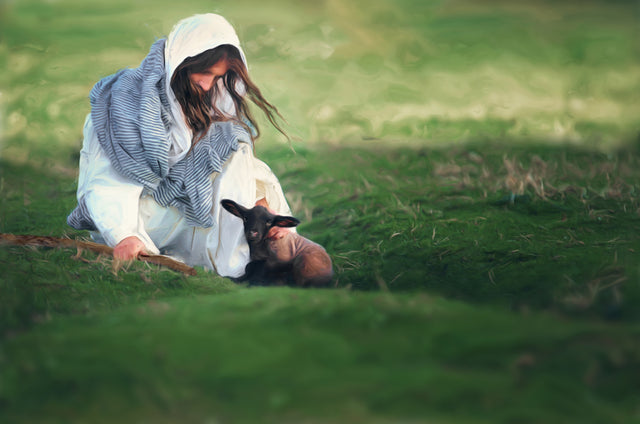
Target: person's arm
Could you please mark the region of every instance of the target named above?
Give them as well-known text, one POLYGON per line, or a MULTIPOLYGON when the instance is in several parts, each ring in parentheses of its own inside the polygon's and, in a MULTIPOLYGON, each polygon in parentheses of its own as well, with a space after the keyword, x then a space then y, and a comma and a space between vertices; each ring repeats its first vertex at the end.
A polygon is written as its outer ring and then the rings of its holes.
POLYGON ((131 260, 148 250, 157 250, 154 245, 147 249, 143 240, 147 239, 148 244, 152 244, 148 236, 141 227, 138 216, 139 200, 142 188, 128 183, 123 183, 117 179, 109 179, 109 175, 102 175, 92 182, 90 191, 85 195, 85 203, 93 221, 107 245, 114 247, 113 257, 122 260, 131 260))
POLYGON ((154 254, 160 253, 144 229, 143 222, 139 215, 139 200, 143 187, 123 177, 114 169, 105 153, 100 146, 89 118, 85 125, 84 134, 85 138, 83 148, 81 152, 78 197, 83 198, 90 215, 105 243, 114 248, 114 257, 123 260, 133 259, 145 251, 154 254))

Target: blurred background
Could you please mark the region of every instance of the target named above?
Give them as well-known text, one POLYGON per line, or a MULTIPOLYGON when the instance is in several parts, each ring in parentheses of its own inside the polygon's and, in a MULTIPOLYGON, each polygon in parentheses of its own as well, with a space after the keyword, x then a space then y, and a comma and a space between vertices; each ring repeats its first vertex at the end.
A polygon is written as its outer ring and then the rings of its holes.
MULTIPOLYGON (((124 67, 137 67, 155 39, 166 36, 178 20, 196 13, 211 12, 222 14, 235 26, 248 57, 251 74, 266 96, 282 112, 295 145, 302 143, 456 143, 472 140, 525 140, 578 143, 606 149, 637 140, 640 124, 640 8, 637 1, 614 0, 602 1, 411 0, 225 1, 184 0, 180 1, 3 0, 0 4, 0 96, 2 134, 1 157, 14 161, 67 158, 79 149, 83 117, 89 111, 88 94, 95 81, 124 67)), ((264 143, 285 141, 264 124, 264 143)))

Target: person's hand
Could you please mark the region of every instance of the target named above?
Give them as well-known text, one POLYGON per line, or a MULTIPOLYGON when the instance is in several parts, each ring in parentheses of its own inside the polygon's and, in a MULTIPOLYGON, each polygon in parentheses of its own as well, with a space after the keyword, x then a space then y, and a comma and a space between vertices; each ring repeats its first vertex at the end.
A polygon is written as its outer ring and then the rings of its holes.
POLYGON ((135 236, 130 236, 120 241, 114 248, 113 253, 114 258, 118 260, 127 261, 132 260, 137 258, 140 254, 145 252, 145 246, 141 240, 135 236))
POLYGON ((292 229, 288 228, 275 226, 268 231, 267 238, 272 240, 276 240, 281 239, 287 235, 291 230, 292 229))
MULTIPOLYGON (((267 235, 267 239, 276 240, 281 239, 287 235, 292 229, 289 228, 274 226, 269 231, 267 235)), ((256 202, 256 206, 262 206, 266 208, 269 212, 275 215, 278 213, 271 209, 268 204, 265 198, 261 198, 256 202)))

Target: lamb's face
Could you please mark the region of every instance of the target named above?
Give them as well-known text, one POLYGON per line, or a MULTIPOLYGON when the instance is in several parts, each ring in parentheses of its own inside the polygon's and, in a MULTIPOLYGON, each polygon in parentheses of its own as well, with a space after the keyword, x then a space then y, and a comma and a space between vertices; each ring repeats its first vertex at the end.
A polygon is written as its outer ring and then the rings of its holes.
POLYGON ((267 209, 261 206, 255 206, 254 208, 247 210, 243 217, 245 237, 249 243, 259 243, 265 239, 269 231, 273 226, 275 215, 269 213, 267 209))
POLYGON ((295 227, 301 222, 294 217, 288 216, 275 215, 271 213, 263 206, 255 206, 250 209, 244 207, 228 199, 223 199, 221 202, 222 206, 229 212, 243 220, 245 236, 249 244, 254 244, 262 242, 266 238, 269 231, 273 226, 288 227, 295 227))

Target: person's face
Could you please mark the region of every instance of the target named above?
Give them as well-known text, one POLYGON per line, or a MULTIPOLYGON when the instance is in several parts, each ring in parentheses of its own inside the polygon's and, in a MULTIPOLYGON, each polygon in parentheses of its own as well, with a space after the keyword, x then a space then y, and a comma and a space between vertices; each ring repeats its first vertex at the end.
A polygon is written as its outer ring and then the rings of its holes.
POLYGON ((192 83, 198 86, 207 93, 210 90, 220 77, 224 76, 224 74, 228 71, 229 67, 228 63, 226 59, 222 59, 215 64, 202 72, 193 73, 189 74, 189 78, 192 83))

